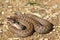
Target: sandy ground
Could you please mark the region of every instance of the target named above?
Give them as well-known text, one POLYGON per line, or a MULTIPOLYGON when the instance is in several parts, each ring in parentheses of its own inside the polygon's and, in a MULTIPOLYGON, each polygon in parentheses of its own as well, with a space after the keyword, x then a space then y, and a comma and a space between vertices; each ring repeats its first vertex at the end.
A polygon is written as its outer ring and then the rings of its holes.
POLYGON ((0 0, 0 40, 60 40, 60 0, 0 0), (54 28, 50 33, 44 34, 40 34, 35 32, 34 34, 28 37, 24 38, 19 37, 15 34, 10 31, 7 24, 5 19, 10 16, 14 15, 15 11, 16 12, 27 13, 25 14, 30 13, 36 15, 44 19, 45 19, 54 24, 54 28))

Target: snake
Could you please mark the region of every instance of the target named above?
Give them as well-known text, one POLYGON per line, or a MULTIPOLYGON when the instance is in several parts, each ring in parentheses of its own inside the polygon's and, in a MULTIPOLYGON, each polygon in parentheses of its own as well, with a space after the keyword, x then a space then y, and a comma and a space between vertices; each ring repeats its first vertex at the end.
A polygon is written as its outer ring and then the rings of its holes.
POLYGON ((7 18, 7 21, 9 24, 10 25, 9 28, 12 32, 17 34, 17 35, 22 37, 26 37, 33 34, 34 30, 39 33, 41 34, 45 34, 50 32, 53 28, 53 24, 46 20, 36 16, 37 15, 28 14, 16 13, 15 12, 14 16, 11 16, 7 18))

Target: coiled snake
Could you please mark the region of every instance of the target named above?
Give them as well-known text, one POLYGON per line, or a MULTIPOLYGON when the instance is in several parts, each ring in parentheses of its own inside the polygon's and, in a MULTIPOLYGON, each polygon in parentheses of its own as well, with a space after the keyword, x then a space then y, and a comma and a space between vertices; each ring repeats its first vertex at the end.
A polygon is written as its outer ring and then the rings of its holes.
POLYGON ((34 15, 30 14, 27 14, 15 13, 15 15, 7 18, 7 21, 9 24, 10 25, 9 28, 12 32, 17 34, 17 35, 22 37, 26 37, 32 34, 33 34, 33 32, 34 30, 39 33, 44 34, 50 32, 53 28, 53 24, 46 20, 38 17, 34 15))

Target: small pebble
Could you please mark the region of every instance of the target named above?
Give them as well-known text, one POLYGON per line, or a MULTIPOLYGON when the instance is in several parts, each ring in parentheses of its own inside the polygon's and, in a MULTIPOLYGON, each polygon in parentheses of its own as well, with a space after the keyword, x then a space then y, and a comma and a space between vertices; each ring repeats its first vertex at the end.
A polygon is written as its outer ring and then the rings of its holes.
POLYGON ((58 5, 56 4, 53 6, 51 7, 54 8, 54 9, 58 7, 58 5))
POLYGON ((60 26, 56 26, 59 27, 60 29, 60 26))
POLYGON ((51 18, 47 19, 49 20, 53 19, 51 18))
POLYGON ((43 39, 46 40, 48 40, 48 38, 43 39))
POLYGON ((1 14, 2 14, 6 13, 2 11, 1 14))
POLYGON ((48 2, 44 2, 45 6, 48 2))
POLYGON ((12 6, 8 6, 8 8, 12 8, 12 6))
POLYGON ((4 1, 7 3, 10 1, 8 0, 4 1))
POLYGON ((39 40, 44 40, 44 38, 40 38, 39 40))
POLYGON ((12 9, 9 9, 9 11, 12 11, 12 9))
POLYGON ((56 31, 54 28, 53 31, 56 31))
POLYGON ((51 34, 52 34, 52 32, 48 33, 51 34))
POLYGON ((0 28, 0 33, 2 33, 3 32, 0 28))
POLYGON ((50 1, 52 0, 47 0, 50 1))
POLYGON ((60 40, 60 35, 59 38, 60 40))

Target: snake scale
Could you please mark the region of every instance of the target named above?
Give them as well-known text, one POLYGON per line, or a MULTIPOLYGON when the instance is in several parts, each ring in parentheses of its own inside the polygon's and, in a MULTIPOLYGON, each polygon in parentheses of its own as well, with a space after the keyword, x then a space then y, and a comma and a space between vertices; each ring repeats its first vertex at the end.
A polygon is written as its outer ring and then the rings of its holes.
POLYGON ((17 34, 17 35, 22 37, 26 37, 33 34, 34 31, 39 32, 37 33, 44 34, 50 32, 53 28, 53 24, 46 20, 36 16, 37 15, 27 14, 15 13, 14 16, 11 16, 7 18, 7 21, 9 24, 10 25, 9 28, 12 32, 17 34))

